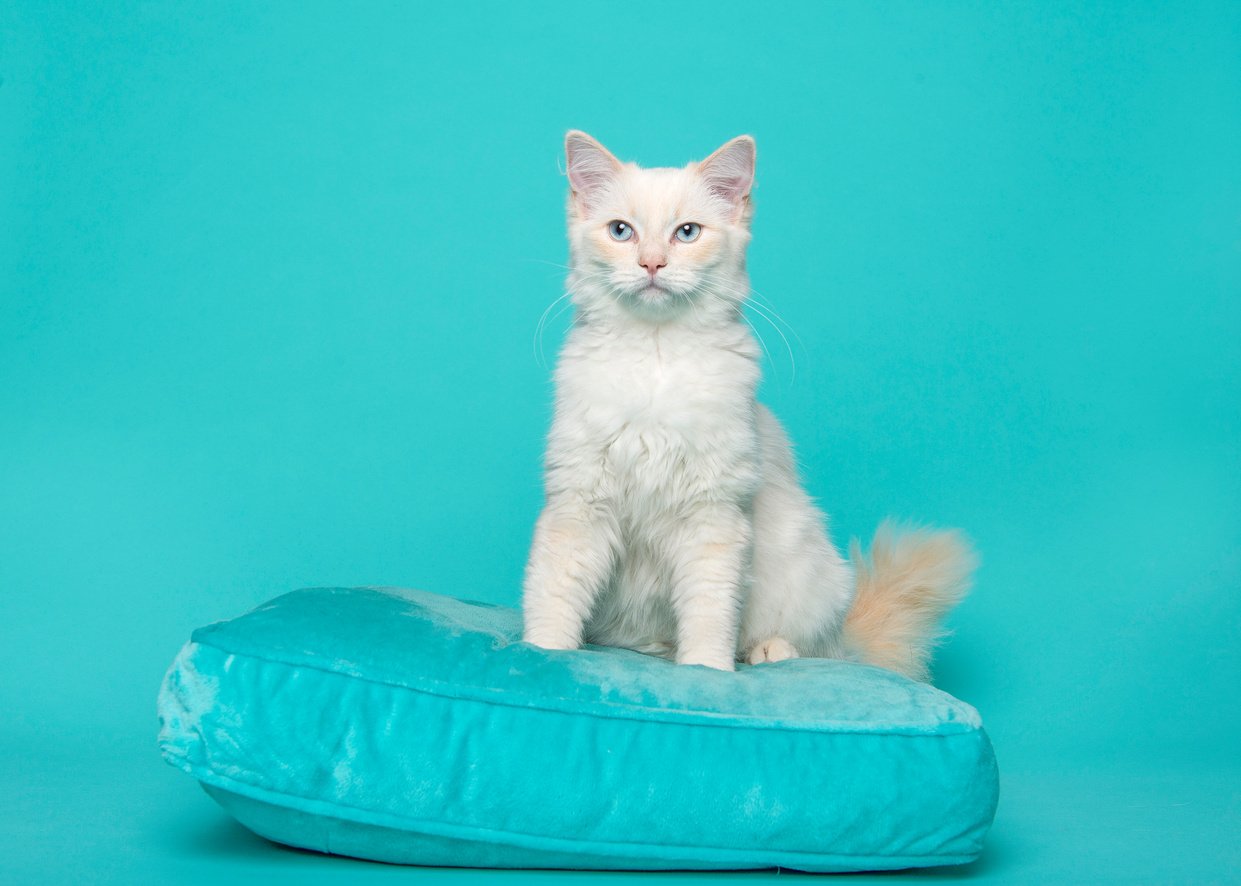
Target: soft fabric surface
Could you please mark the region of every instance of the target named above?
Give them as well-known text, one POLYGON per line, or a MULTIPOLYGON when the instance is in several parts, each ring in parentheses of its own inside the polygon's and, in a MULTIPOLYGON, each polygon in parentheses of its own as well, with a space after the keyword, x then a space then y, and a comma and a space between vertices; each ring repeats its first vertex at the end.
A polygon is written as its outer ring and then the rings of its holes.
POLYGON ((391 862, 467 866, 688 869, 786 867, 809 871, 865 870, 966 863, 977 857, 997 804, 997 773, 991 747, 974 709, 940 691, 876 668, 838 661, 794 660, 719 673, 612 648, 553 653, 521 643, 518 612, 426 593, 386 589, 310 589, 287 594, 239 618, 199 629, 174 662, 160 692, 161 748, 166 761, 192 775, 243 824, 265 837, 299 847, 391 862))

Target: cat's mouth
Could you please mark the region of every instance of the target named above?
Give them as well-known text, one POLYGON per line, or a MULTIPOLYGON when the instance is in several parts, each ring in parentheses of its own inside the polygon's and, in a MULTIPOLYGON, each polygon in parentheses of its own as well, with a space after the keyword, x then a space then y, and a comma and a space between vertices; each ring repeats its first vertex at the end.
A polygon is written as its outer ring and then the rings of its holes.
POLYGON ((681 292, 664 281, 647 279, 629 288, 616 293, 635 310, 643 316, 654 310, 660 317, 683 304, 685 300, 681 292))

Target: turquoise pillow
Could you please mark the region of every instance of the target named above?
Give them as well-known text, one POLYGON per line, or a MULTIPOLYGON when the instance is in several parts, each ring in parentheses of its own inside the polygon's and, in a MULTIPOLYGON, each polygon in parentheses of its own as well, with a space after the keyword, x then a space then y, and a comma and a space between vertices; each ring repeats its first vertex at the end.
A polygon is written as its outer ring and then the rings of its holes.
POLYGON ((173 663, 159 694, 160 748, 167 762, 191 774, 241 823, 266 838, 293 846, 368 859, 425 865, 629 869, 728 869, 784 867, 808 871, 871 870, 966 863, 977 857, 997 806, 997 772, 992 750, 975 709, 934 688, 877 668, 839 661, 802 659, 721 672, 610 648, 550 652, 522 643, 517 611, 418 592, 383 589, 312 589, 289 593, 239 618, 198 629, 173 663))

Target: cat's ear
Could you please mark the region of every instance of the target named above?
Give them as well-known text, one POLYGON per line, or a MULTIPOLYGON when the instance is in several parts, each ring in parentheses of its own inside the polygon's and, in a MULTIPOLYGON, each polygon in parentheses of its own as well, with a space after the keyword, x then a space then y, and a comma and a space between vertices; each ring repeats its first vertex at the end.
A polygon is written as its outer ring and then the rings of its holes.
POLYGON ((621 163, 599 142, 584 132, 573 130, 566 134, 565 143, 567 173, 574 200, 580 211, 587 211, 593 206, 599 195, 615 178, 621 170, 621 163))
POLYGON ((746 219, 750 193, 754 182, 756 158, 756 144, 751 136, 743 135, 730 140, 699 164, 698 171, 711 193, 725 201, 733 208, 734 218, 742 220, 746 219))

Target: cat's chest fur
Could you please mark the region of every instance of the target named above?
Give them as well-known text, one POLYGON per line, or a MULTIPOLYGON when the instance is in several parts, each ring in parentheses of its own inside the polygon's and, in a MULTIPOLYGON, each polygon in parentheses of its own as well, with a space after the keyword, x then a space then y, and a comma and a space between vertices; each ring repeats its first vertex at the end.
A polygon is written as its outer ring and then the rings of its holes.
POLYGON ((680 500, 714 495, 746 496, 758 478, 754 396, 759 374, 750 338, 734 330, 684 331, 673 328, 639 333, 605 335, 576 329, 562 354, 558 375, 557 410, 551 446, 575 475, 574 479, 600 496, 612 499, 680 500))

